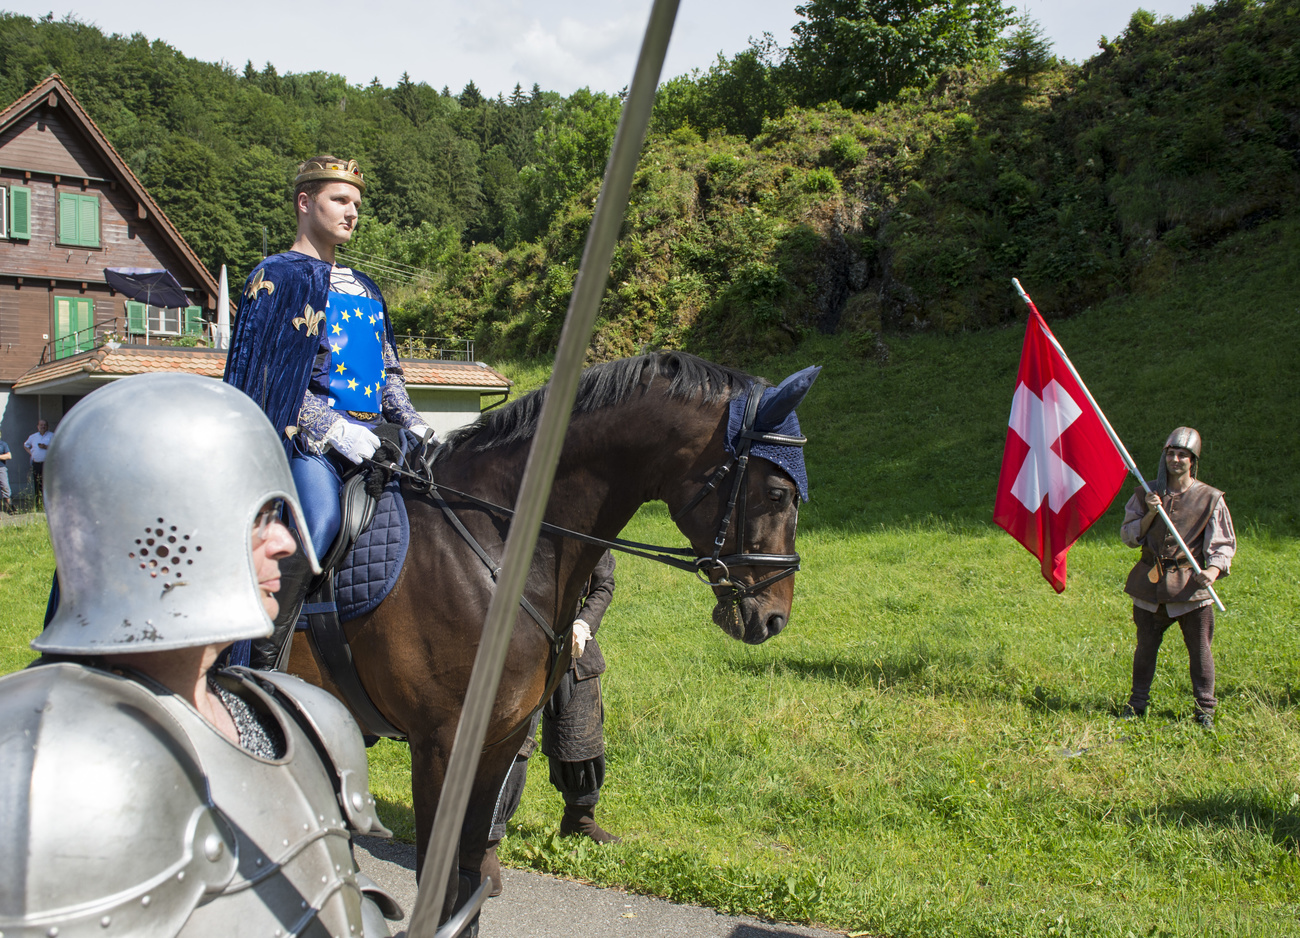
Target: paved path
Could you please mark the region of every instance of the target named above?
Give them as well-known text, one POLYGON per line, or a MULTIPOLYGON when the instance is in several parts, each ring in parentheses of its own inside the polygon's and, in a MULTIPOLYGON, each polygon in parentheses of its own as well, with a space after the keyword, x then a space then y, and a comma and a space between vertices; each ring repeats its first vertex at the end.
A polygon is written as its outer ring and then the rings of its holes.
MULTIPOLYGON (((504 894, 488 901, 481 915, 481 938, 607 938, 612 935, 633 938, 832 938, 843 938, 835 933, 796 926, 766 923, 752 918, 724 916, 704 907, 686 906, 563 880, 537 873, 503 868, 504 894)), ((414 846, 360 836, 357 840, 356 858, 361 869, 395 895, 409 916, 416 895, 414 846)), ((408 926, 405 920, 392 924, 394 933, 408 926)))

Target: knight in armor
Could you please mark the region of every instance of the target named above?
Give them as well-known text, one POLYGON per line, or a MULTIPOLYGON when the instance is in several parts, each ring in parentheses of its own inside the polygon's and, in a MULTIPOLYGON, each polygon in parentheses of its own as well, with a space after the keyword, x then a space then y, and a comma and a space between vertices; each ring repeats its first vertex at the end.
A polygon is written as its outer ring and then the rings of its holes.
MULTIPOLYGON (((0 765, 0 932, 7 936, 388 936, 386 918, 401 917, 395 902, 359 873, 351 852, 351 834, 389 835, 376 815, 361 735, 346 709, 329 694, 288 675, 212 667, 232 641, 267 636, 275 613, 280 563, 296 550, 282 512, 303 525, 301 508, 279 435, 252 399, 226 384, 192 375, 156 374, 122 379, 88 396, 69 412, 54 435, 44 490, 62 597, 48 627, 31 645, 43 655, 27 669, 0 679, 0 765)), ((312 540, 302 536, 307 564, 317 566, 312 540)))
MULTIPOLYGON (((245 285, 233 329, 224 378, 258 402, 281 437, 303 505, 312 542, 324 553, 332 545, 341 525, 340 494, 345 471, 374 455, 382 441, 375 431, 382 422, 407 429, 428 446, 436 436, 414 408, 406 391, 388 310, 378 286, 363 273, 335 263, 337 246, 348 243, 355 230, 365 182, 357 162, 323 155, 302 163, 295 179, 294 202, 298 234, 290 250, 267 258, 253 270, 245 285)), ((253 643, 252 664, 256 667, 272 667, 306 585, 305 567, 290 563, 286 573, 286 593, 280 597, 291 620, 280 619, 272 642, 253 643)), ((236 646, 235 661, 242 660, 245 646, 236 646)))
MULTIPOLYGON (((570 666, 542 710, 542 751, 548 758, 550 780, 566 803, 560 824, 561 836, 583 835, 599 843, 617 842, 621 839, 602 828, 593 818, 606 772, 603 726, 604 714, 600 677, 607 667, 595 635, 613 596, 615 559, 610 550, 605 552, 588 580, 576 611, 570 666)), ((481 871, 495 882, 492 895, 501 895, 500 864, 495 851, 520 803, 526 782, 528 761, 537 747, 535 739, 537 716, 515 760, 496 804, 488 847, 481 871)))
POLYGON ((1140 718, 1146 712, 1159 649, 1166 629, 1177 621, 1189 654, 1190 673, 1195 704, 1194 718, 1203 728, 1213 728, 1215 669, 1211 647, 1214 631, 1214 606, 1208 587, 1218 579, 1228 575, 1236 547, 1235 532, 1222 492, 1198 480, 1202 440, 1195 428, 1178 427, 1165 442, 1154 491, 1148 495, 1139 487, 1127 504, 1120 534, 1125 545, 1142 549, 1141 557, 1126 579, 1125 590, 1132 599, 1136 635, 1131 696, 1121 715, 1140 718), (1202 571, 1197 575, 1158 513, 1161 504, 1202 571))

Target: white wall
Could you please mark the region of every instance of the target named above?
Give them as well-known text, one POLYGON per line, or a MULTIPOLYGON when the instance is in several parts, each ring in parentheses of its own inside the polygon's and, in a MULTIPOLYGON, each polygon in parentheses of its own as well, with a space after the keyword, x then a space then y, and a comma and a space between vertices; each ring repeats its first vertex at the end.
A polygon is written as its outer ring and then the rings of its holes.
POLYGON ((408 386, 407 390, 414 407, 441 438, 452 430, 473 422, 479 416, 481 396, 479 389, 428 389, 412 388, 408 386))

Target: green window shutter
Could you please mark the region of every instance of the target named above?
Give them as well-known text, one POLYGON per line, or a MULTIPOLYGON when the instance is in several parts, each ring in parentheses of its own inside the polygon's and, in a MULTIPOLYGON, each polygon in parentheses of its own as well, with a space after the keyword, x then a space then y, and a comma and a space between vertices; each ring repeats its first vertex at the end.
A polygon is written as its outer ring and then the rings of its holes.
POLYGON ((204 324, 202 316, 202 309, 198 306, 187 306, 184 311, 184 318, 183 335, 203 336, 204 332, 204 324))
POLYGON ((146 318, 147 308, 145 304, 136 301, 126 300, 127 332, 133 334, 144 334, 146 330, 146 318))
POLYGON ((78 223, 79 217, 77 196, 69 193, 59 193, 57 242, 64 244, 79 244, 78 223))
POLYGON ((96 247, 100 246, 99 225, 99 201, 97 196, 81 196, 77 198, 78 222, 78 243, 83 246, 91 246, 96 247))
POLYGON ((15 185, 10 187, 9 238, 31 240, 31 188, 15 185))

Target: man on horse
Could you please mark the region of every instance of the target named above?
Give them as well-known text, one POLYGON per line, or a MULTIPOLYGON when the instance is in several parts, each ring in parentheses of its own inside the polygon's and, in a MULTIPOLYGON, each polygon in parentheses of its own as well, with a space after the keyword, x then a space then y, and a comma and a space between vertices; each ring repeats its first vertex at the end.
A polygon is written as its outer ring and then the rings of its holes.
MULTIPOLYGON (((259 403, 282 438, 304 507, 311 541, 325 553, 340 531, 340 493, 344 471, 374 455, 381 441, 374 431, 384 421, 408 429, 426 443, 434 442, 434 432, 414 409, 406 391, 388 311, 378 286, 362 273, 336 263, 336 249, 353 237, 365 183, 357 162, 323 155, 302 163, 295 180, 294 203, 298 235, 290 250, 267 258, 251 273, 241 296, 224 377, 259 403)), ((270 668, 292 622, 280 621, 272 642, 255 644, 252 665, 270 668)), ((286 607, 299 598, 289 594, 286 607)))
MULTIPOLYGON (((44 656, 32 666, 0 679, 0 756, 7 778, 0 804, 0 864, 8 871, 0 899, 0 931, 7 935, 136 934, 199 936, 298 934, 389 935, 383 916, 401 917, 397 905, 360 874, 350 852, 351 833, 385 834, 368 789, 365 749, 348 712, 327 693, 289 676, 213 668, 219 653, 233 641, 271 634, 280 564, 296 547, 280 518, 286 506, 301 523, 298 499, 278 435, 252 400, 222 383, 191 375, 151 374, 121 380, 88 396, 67 414, 53 438, 45 487, 51 539, 59 571, 62 598, 47 629, 31 645, 44 656), (194 480, 205 479, 209 490, 196 497, 194 480)), ((303 537, 306 560, 317 566, 310 538, 303 537)))

